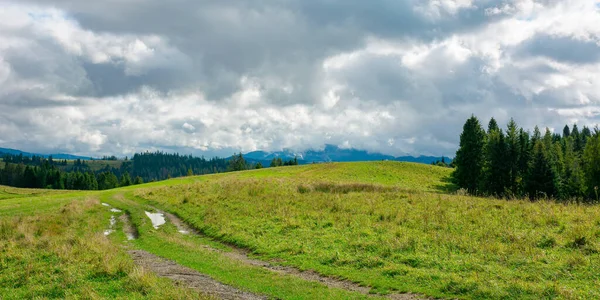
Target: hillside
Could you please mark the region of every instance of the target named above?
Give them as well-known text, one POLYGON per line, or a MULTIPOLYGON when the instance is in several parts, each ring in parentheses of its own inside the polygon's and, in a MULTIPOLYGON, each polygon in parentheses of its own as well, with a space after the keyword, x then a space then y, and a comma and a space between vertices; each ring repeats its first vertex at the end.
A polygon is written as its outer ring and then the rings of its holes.
POLYGON ((361 163, 334 163, 276 168, 182 178, 101 192, 68 192, 57 194, 30 191, 5 190, 5 194, 24 194, 28 196, 3 196, 0 201, 0 233, 3 252, 2 265, 8 268, 0 277, 0 298, 10 294, 36 297, 67 296, 134 297, 144 295, 192 298, 194 291, 185 288, 165 289, 169 282, 153 276, 151 265, 145 269, 143 285, 131 267, 139 260, 130 251, 143 251, 166 258, 246 293, 285 299, 357 299, 389 294, 393 299, 413 299, 412 293, 443 298, 495 299, 518 298, 598 298, 597 280, 600 244, 600 208, 595 206, 514 200, 508 201, 457 195, 449 179, 451 169, 419 164, 391 162, 365 162, 361 163), (165 224, 154 227, 146 213, 157 210, 168 212, 165 224), (43 274, 51 261, 56 274, 46 280, 43 274), (120 210, 112 213, 101 202, 120 210), (111 230, 106 239, 101 232, 107 228, 111 230), (29 272, 20 267, 22 263, 29 264, 29 272), (52 226, 41 227, 40 222, 51 222, 52 226), (119 264, 104 257, 118 258, 119 264), (15 257, 28 257, 25 262, 15 257), (116 221, 110 225, 111 214, 116 221), (160 282, 156 288, 150 282, 160 282))

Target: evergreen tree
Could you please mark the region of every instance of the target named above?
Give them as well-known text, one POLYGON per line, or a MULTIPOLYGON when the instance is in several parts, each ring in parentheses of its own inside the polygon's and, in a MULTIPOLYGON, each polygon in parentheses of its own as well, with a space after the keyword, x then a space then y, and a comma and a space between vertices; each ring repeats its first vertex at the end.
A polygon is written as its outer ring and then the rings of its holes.
POLYGON ((568 138, 570 135, 570 129, 568 125, 564 125, 566 126, 563 129, 563 138, 568 138))
POLYGON ((135 185, 143 184, 144 182, 142 178, 143 177, 137 176, 136 176, 133 183, 135 185))
POLYGON ((229 170, 234 171, 239 171, 246 170, 247 168, 245 160, 243 157, 241 152, 238 154, 234 154, 231 159, 230 161, 229 170))
POLYGON ((482 189, 485 193, 497 196, 503 196, 506 189, 509 185, 510 173, 510 167, 507 162, 507 149, 503 132, 499 129, 492 129, 487 136, 487 142, 485 146, 485 155, 483 173, 484 171, 482 189))
POLYGON ((260 162, 258 162, 255 167, 255 169, 262 169, 263 167, 262 163, 260 162))
POLYGON ((512 195, 513 196, 518 195, 519 191, 519 184, 521 176, 522 176, 520 166, 521 152, 522 148, 520 143, 521 143, 520 135, 518 127, 515 121, 511 118, 507 128, 506 141, 506 154, 505 161, 508 173, 507 187, 508 187, 512 195))
POLYGON ((476 193, 477 189, 477 183, 481 174, 483 163, 483 155, 482 155, 484 144, 485 133, 479 121, 475 116, 471 116, 466 122, 463 127, 463 131, 460 137, 460 146, 457 152, 455 160, 456 168, 453 174, 454 180, 459 187, 467 189, 468 192, 472 193, 476 193))
POLYGON ((518 187, 518 195, 525 195, 525 182, 526 182, 529 170, 529 165, 531 153, 530 138, 529 133, 525 131, 521 128, 519 131, 519 144, 520 150, 519 150, 518 173, 518 178, 516 179, 518 187))
POLYGON ((123 187, 132 185, 132 181, 129 173, 128 172, 124 172, 126 173, 122 174, 120 181, 120 186, 123 187))
POLYGON ((596 135, 590 138, 587 142, 584 154, 584 158, 585 172, 587 181, 588 193, 589 197, 596 200, 596 192, 600 187, 600 136, 596 135))
POLYGON ((500 129, 498 125, 496 120, 492 117, 489 122, 488 125, 488 129, 487 133, 490 134, 491 132, 498 131, 500 129))
POLYGON ((585 196, 586 186, 584 170, 581 164, 581 160, 578 155, 574 152, 574 143, 572 137, 568 137, 564 139, 564 169, 562 193, 563 198, 569 198, 574 197, 579 198, 585 196))
POLYGON ((578 128, 576 124, 574 124, 573 127, 571 134, 572 138, 573 136, 574 144, 574 149, 576 153, 582 153, 583 151, 583 146, 582 141, 578 128))
POLYGON ((555 194, 554 176, 551 165, 546 154, 546 146, 544 142, 539 139, 534 146, 532 157, 532 162, 528 178, 527 191, 531 200, 535 199, 541 196, 551 197, 555 194))

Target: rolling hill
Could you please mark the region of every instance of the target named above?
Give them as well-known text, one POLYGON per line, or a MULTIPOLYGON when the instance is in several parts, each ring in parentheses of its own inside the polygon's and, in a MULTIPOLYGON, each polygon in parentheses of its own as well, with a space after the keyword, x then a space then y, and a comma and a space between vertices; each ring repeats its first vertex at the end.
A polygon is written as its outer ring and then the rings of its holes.
POLYGON ((416 295, 452 299, 598 299, 597 276, 600 263, 600 206, 546 201, 502 200, 462 195, 449 181, 451 169, 421 164, 379 161, 373 162, 316 164, 189 177, 100 192, 75 192, 53 193, 37 190, 3 189, 0 199, 0 261, 4 271, 0 273, 0 298, 66 297, 101 298, 193 298, 215 292, 214 284, 198 283, 197 279, 209 278, 223 284, 250 299, 265 297, 284 299, 362 299, 384 297, 395 299, 416 299, 416 295), (180 280, 177 286, 162 277, 180 280))

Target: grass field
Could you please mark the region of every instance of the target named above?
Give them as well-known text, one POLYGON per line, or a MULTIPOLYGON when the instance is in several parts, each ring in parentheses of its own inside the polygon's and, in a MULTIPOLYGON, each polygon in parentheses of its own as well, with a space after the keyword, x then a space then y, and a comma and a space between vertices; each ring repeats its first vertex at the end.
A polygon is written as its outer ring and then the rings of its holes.
MULTIPOLYGON (((110 298, 133 299, 175 299, 200 297, 196 292, 175 287, 169 280, 159 278, 142 269, 136 268, 125 252, 115 243, 103 235, 108 213, 96 198, 82 195, 77 200, 50 198, 38 192, 38 197, 33 199, 17 198, 27 204, 20 206, 19 216, 9 216, 3 215, 0 219, 0 299, 65 298, 80 298, 89 299, 110 298)), ((0 201, 1 212, 5 212, 14 202, 5 199, 0 201)))
POLYGON ((209 251, 207 247, 230 251, 230 245, 249 250, 255 258, 354 282, 371 288, 373 294, 408 292, 444 298, 488 299, 525 298, 600 299, 600 207, 547 202, 509 201, 456 195, 449 181, 450 169, 419 164, 388 162, 369 162, 310 165, 191 177, 102 192, 71 192, 50 194, 4 189, 0 198, 0 299, 16 290, 16 296, 65 297, 160 297, 192 298, 195 292, 181 288, 164 288, 173 284, 134 267, 126 253, 126 249, 142 249, 192 268, 217 280, 243 290, 282 299, 343 299, 368 297, 358 293, 329 288, 321 284, 243 264, 220 252, 209 251), (110 214, 99 202, 105 202, 124 210, 140 233, 138 239, 129 242, 120 230, 106 238, 101 232, 107 227, 110 214), (155 207, 173 213, 202 232, 206 237, 180 235, 172 223, 155 230, 143 213, 155 207))

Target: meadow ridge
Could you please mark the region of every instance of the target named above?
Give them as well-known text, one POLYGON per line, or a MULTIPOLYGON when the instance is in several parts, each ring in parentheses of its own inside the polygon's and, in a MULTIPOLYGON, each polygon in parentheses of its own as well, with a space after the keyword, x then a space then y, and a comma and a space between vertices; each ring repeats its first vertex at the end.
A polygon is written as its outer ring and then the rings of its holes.
POLYGON ((384 297, 414 297, 418 295, 441 298, 485 299, 527 298, 592 299, 599 297, 600 249, 600 208, 594 205, 564 204, 546 201, 501 200, 458 195, 450 181, 451 169, 427 165, 392 162, 366 162, 362 163, 334 163, 275 168, 182 178, 100 192, 68 192, 56 193, 34 190, 4 189, 0 202, 1 298, 48 297, 153 298, 169 297, 194 299, 199 291, 182 287, 166 289, 173 282, 156 276, 146 268, 137 267, 127 251, 144 251, 175 262, 243 292, 270 298, 293 299, 338 299, 384 297), (199 234, 183 234, 172 218, 155 230, 145 213, 157 211, 173 214, 199 234), (305 272, 342 283, 337 287, 297 275, 305 272), (112 234, 104 236, 103 231, 109 227, 111 214, 118 218, 112 234), (138 239, 128 240, 123 228, 134 226, 138 239), (53 266, 51 280, 45 276, 50 260, 53 266), (141 286, 130 284, 140 276, 144 275, 141 286), (101 202, 122 211, 113 214, 101 202), (288 273, 275 270, 298 270, 288 273))

